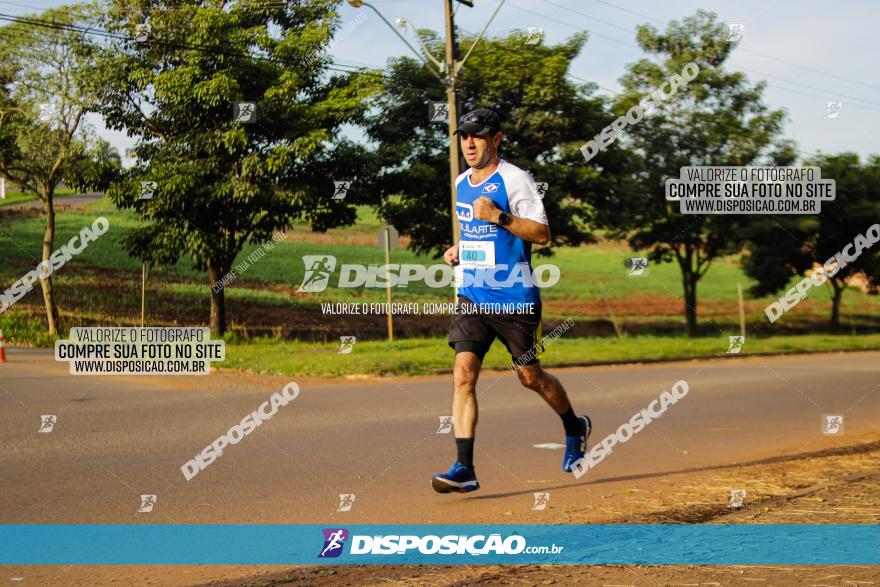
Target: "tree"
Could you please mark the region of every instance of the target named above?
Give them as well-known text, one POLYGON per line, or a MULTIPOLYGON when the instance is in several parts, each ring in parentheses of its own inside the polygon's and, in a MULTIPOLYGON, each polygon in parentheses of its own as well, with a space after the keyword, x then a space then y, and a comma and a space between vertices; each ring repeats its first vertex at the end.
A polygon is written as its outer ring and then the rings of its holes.
MULTIPOLYGON (((813 270, 816 264, 824 265, 880 220, 880 156, 873 156, 862 165, 856 153, 844 153, 835 155, 819 155, 804 164, 821 168, 822 179, 835 179, 836 199, 831 202, 824 202, 820 215, 806 217, 772 216, 755 223, 749 227, 744 268, 747 274, 758 282, 750 292, 756 296, 774 294, 786 288, 794 276, 802 276, 805 272, 813 270)), ((828 271, 831 303, 830 325, 834 330, 840 327, 840 307, 847 280, 856 275, 862 274, 875 289, 880 282, 880 259, 876 246, 862 252, 857 259, 839 268, 837 272, 828 271)))
MULTIPOLYGON (((84 123, 84 117, 94 105, 94 95, 84 76, 93 62, 94 48, 85 36, 72 28, 88 15, 82 5, 47 11, 38 17, 29 17, 4 27, 0 33, 0 176, 40 198, 47 219, 40 256, 47 265, 54 248, 55 226, 54 193, 63 180, 76 187, 88 187, 112 165, 105 142, 98 140, 84 123)), ((57 335, 59 325, 59 312, 51 274, 40 280, 46 310, 49 335, 57 335)))
MULTIPOLYGON (((699 67, 698 75, 636 123, 626 127, 624 140, 640 157, 640 190, 623 198, 613 193, 600 193, 593 201, 599 222, 614 235, 627 238, 633 249, 648 249, 651 260, 678 263, 681 271, 687 334, 697 335, 697 286, 715 258, 740 251, 743 241, 737 220, 730 216, 681 215, 677 203, 665 201, 665 179, 678 177, 682 166, 743 166, 778 159, 790 153, 791 145, 779 138, 785 116, 783 111, 768 109, 762 102, 764 82, 751 85, 743 73, 725 71, 724 64, 736 45, 727 42, 727 28, 716 22, 716 15, 701 10, 681 22, 671 21, 664 34, 647 25, 637 27, 637 40, 643 50, 656 57, 656 61, 642 59, 631 65, 620 81, 625 91, 615 104, 616 115, 621 116, 692 62, 699 67)), ((604 163, 605 151, 594 158, 604 163)))
MULTIPOLYGON (((587 34, 576 35, 558 46, 526 45, 527 34, 516 32, 505 38, 483 38, 460 73, 460 114, 483 106, 499 113, 505 137, 500 156, 529 171, 537 181, 549 183, 543 202, 551 222, 553 244, 577 245, 592 240, 588 228, 591 213, 585 202, 598 192, 622 193, 628 189, 626 182, 619 181, 630 160, 615 146, 607 155, 604 170, 584 165, 579 149, 587 137, 584 129, 599 127, 610 115, 604 98, 593 95, 596 85, 571 82, 567 72, 587 40, 587 34)), ((392 60, 382 92, 373 101, 365 132, 374 144, 374 190, 383 197, 379 213, 402 233, 410 236, 412 250, 439 254, 452 243, 447 125, 428 122, 428 103, 445 101, 445 88, 419 61, 405 57, 392 60)), ((440 56, 444 47, 435 32, 424 30, 419 32, 429 51, 440 56)), ((461 54, 467 53, 475 37, 462 38, 461 54)), ((537 253, 547 253, 549 248, 538 248, 537 253)))
MULTIPOLYGON (((191 257, 197 269, 207 270, 211 285, 225 277, 245 242, 263 242, 301 217, 320 230, 354 222, 354 203, 365 196, 355 188, 344 202, 331 200, 334 178, 356 180, 362 166, 362 149, 339 136, 343 124, 357 123, 363 111, 363 99, 377 83, 375 75, 325 76, 328 58, 322 54, 339 20, 331 1, 303 0, 282 3, 202 1, 185 0, 168 9, 160 2, 119 2, 107 12, 107 28, 123 38, 109 44, 103 53, 99 75, 105 80, 102 112, 110 128, 124 130, 136 139, 137 165, 109 191, 117 206, 131 208, 147 223, 129 234, 123 242, 131 254, 157 265, 173 264, 183 255, 191 257), (156 182, 152 199, 140 199, 142 182, 156 182), (255 119, 249 116, 249 104, 254 104, 255 119)), ((219 335, 226 331, 225 296, 222 288, 211 288, 211 330, 219 335)))

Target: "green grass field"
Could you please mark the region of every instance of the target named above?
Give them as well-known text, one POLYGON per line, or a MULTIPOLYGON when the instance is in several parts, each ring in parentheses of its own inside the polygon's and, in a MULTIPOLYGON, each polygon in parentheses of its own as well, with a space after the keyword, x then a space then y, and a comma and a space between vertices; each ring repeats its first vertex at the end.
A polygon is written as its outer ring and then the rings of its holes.
MULTIPOLYGON (((632 278, 627 276, 624 266, 625 258, 636 255, 617 243, 573 248, 560 246, 551 257, 534 256, 533 266, 551 262, 560 268, 561 278, 557 285, 542 291, 544 300, 601 300, 643 295, 658 295, 679 298, 682 292, 678 267, 671 263, 650 265, 648 277, 632 278)), ((318 244, 304 226, 296 226, 287 232, 291 238, 279 244, 257 263, 253 264, 241 278, 296 288, 300 285, 304 272, 301 256, 307 254, 330 254, 336 256, 338 263, 384 264, 384 255, 377 245, 349 244, 353 237, 369 238, 372 244, 380 225, 373 215, 361 209, 358 224, 353 227, 331 230, 318 244)), ((57 218, 56 246, 63 243, 98 216, 106 216, 110 221, 110 230, 75 259, 79 262, 103 268, 140 273, 140 261, 128 256, 119 244, 121 237, 137 223, 132 212, 115 210, 108 202, 99 200, 79 209, 66 211, 57 218)), ((11 260, 37 261, 44 223, 42 217, 5 223, 0 231, 0 245, 11 260)), ((716 261, 699 285, 700 300, 737 301, 736 284, 738 280, 746 290, 754 283, 743 274, 735 257, 716 261)), ((332 279, 330 288, 319 296, 301 294, 302 301, 346 301, 353 297, 384 302, 385 289, 337 289, 332 279)), ((451 297, 451 288, 435 289, 422 283, 394 289, 395 299, 446 299, 451 297)), ((174 266, 152 269, 152 276, 187 279, 207 284, 206 272, 194 270, 191 261, 183 259, 174 266)), ((237 288, 234 281, 231 287, 233 298, 250 297, 262 300, 289 301, 288 297, 251 288, 237 288)), ((405 249, 397 249, 392 252, 392 263, 421 263, 429 265, 442 262, 427 255, 417 255, 405 249)), ((236 261, 241 261, 261 245, 246 245, 236 261)), ((880 300, 866 297, 864 301, 878 310, 880 300)), ((7 279, 12 276, 5 271, 1 275, 7 279)))
MULTIPOLYGON (((255 372, 298 376, 335 377, 360 374, 375 375, 424 375, 451 368, 453 354, 443 337, 390 342, 368 341, 354 343, 351 354, 339 354, 340 343, 320 344, 261 339, 245 345, 227 344, 226 359, 221 366, 255 372)), ((726 336, 697 338, 650 336, 626 336, 621 338, 559 338, 549 345, 540 359, 545 366, 630 361, 727 356, 728 340, 726 336)), ((841 350, 880 350, 880 333, 856 336, 829 335, 776 336, 769 338, 747 338, 741 354, 760 354, 841 350)), ((506 368, 512 360, 504 347, 497 342, 484 359, 485 367, 506 368)))
MULTIPOLYGON (((339 263, 384 264, 384 254, 377 244, 378 221, 370 209, 360 209, 357 225, 317 235, 301 224, 288 229, 287 237, 225 288, 232 326, 241 329, 287 328, 290 337, 302 326, 313 327, 322 320, 319 303, 333 301, 385 302, 385 289, 339 289, 331 279, 331 287, 321 294, 296 294, 304 273, 302 254, 333 254, 339 263), (312 318, 292 324, 298 316, 308 314, 312 318)), ((551 257, 535 256, 532 264, 555 263, 561 271, 559 284, 542 292, 546 318, 571 317, 576 320, 615 320, 624 331, 659 335, 683 333, 680 274, 675 264, 651 265, 648 277, 628 278, 623 261, 634 254, 620 243, 606 242, 599 245, 557 248, 551 257)), ((102 214, 110 220, 110 230, 54 275, 63 327, 81 324, 135 324, 139 322, 141 262, 128 256, 119 244, 123 236, 139 222, 131 211, 117 211, 107 200, 99 200, 80 208, 65 210, 57 216, 56 249, 102 214)), ((737 257, 717 260, 699 286, 699 314, 707 338, 663 337, 575 338, 570 335, 556 343, 557 362, 711 355, 725 335, 738 333, 737 281, 747 290, 753 284, 740 270, 737 257)), ((227 364, 261 371, 276 363, 283 372, 342 373, 425 373, 449 365, 442 339, 420 338, 392 343, 361 340, 354 355, 336 356, 335 344, 272 340, 232 346, 227 364)), ((181 259, 174 267, 152 268, 148 284, 147 324, 207 324, 210 287, 205 272, 194 269, 191 259, 181 259)), ((0 280, 7 287, 37 264, 44 225, 43 217, 0 217, 0 250, 4 251, 0 280)), ((39 287, 0 317, 7 339, 19 344, 48 345, 39 287)), ((771 331, 781 335, 789 325, 797 323, 802 331, 823 329, 830 311, 830 291, 818 287, 771 331)), ((876 329, 880 319, 880 299, 851 288, 843 298, 843 325, 848 333, 876 329)), ((790 337, 756 338, 752 352, 787 344, 801 350, 844 348, 874 339, 870 337, 790 337)), ((423 284, 393 291, 393 302, 424 302, 451 301, 452 288, 432 289, 423 284)), ((771 298, 746 299, 748 332, 762 335, 771 330, 762 311, 771 298)), ((392 263, 438 264, 438 259, 413 253, 402 247, 392 251, 392 263)), ((507 359, 496 348, 487 360, 496 366, 507 359)), ((236 261, 241 261, 261 244, 248 245, 236 261)), ((349 332, 335 332, 338 323, 331 325, 327 340, 349 332)))

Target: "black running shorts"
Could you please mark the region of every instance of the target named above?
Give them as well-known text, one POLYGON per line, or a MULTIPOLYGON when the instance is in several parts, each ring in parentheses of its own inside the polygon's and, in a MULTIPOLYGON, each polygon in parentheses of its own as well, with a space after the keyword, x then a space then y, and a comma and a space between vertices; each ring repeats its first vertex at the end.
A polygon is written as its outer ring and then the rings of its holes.
POLYGON ((524 308, 527 311, 486 311, 467 297, 459 296, 449 331, 448 344, 457 352, 474 352, 482 361, 496 337, 505 345, 514 362, 520 365, 538 363, 538 353, 544 351, 540 344, 541 336, 541 308, 539 304, 524 308))

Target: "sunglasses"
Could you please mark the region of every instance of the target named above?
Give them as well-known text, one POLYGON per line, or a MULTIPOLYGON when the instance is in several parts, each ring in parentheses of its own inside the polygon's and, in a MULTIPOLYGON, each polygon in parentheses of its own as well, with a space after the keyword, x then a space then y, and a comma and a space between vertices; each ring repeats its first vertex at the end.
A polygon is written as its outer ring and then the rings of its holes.
POLYGON ((474 123, 482 125, 485 125, 485 120, 482 116, 468 113, 460 117, 459 122, 460 125, 467 123, 474 123))

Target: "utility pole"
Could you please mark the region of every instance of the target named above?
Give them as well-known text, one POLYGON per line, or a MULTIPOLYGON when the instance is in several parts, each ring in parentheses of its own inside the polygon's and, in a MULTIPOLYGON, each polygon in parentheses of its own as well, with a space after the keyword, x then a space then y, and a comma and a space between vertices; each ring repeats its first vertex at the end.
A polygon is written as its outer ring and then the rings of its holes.
POLYGON ((142 284, 141 307, 141 318, 140 323, 142 329, 145 325, 145 291, 148 269, 148 263, 144 260, 142 267, 142 284))
MULTIPOLYGON (((480 41, 506 0, 500 0, 491 16, 478 36, 471 45, 466 55, 461 61, 457 61, 457 48, 453 18, 453 3, 457 2, 470 7, 474 7, 473 0, 442 0, 444 7, 446 38, 446 45, 444 71, 437 72, 426 59, 413 47, 406 40, 376 8, 363 0, 346 0, 354 8, 366 7, 372 10, 413 52, 446 87, 449 122, 448 127, 449 137, 450 189, 453 236, 453 245, 459 241, 460 229, 457 214, 455 181, 460 173, 461 163, 458 138, 454 133, 457 129, 458 115, 457 78, 460 70, 480 41)), ((423 50, 436 65, 440 65, 422 44, 423 50)), ((407 19, 398 19, 398 23, 405 23, 407 19)))
POLYGON ((456 48, 453 9, 453 0, 442 0, 444 5, 446 28, 446 61, 445 59, 448 109, 448 114, 450 185, 451 209, 453 244, 458 243, 460 236, 460 228, 457 213, 456 179, 460 173, 459 146, 458 138, 456 134, 458 118, 458 110, 456 86, 457 77, 456 48))

